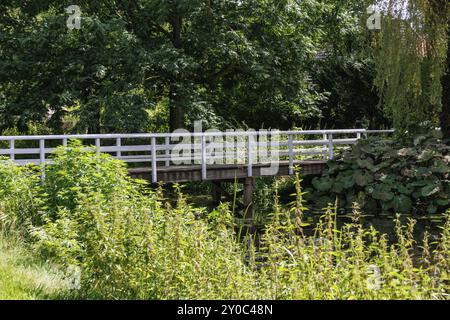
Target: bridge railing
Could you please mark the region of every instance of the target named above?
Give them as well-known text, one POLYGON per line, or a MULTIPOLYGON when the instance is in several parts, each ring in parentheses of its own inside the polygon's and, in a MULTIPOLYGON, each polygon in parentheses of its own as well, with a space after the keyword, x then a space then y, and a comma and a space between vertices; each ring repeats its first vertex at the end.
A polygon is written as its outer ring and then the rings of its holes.
POLYGON ((52 163, 52 152, 59 146, 67 146, 70 140, 81 140, 88 150, 94 150, 98 153, 107 153, 133 166, 147 167, 151 168, 153 182, 158 182, 158 170, 162 167, 197 165, 201 167, 202 178, 206 180, 208 167, 212 165, 241 165, 247 167, 249 177, 253 176, 253 169, 255 165, 279 163, 284 162, 289 163, 289 173, 293 174, 295 162, 299 160, 325 160, 332 159, 338 151, 349 147, 370 134, 390 134, 394 130, 376 130, 351 129, 345 130, 273 131, 242 131, 193 133, 183 132, 167 134, 109 134, 87 135, 54 135, 32 136, 0 136, 0 156, 7 157, 20 165, 33 164, 44 166, 52 163))

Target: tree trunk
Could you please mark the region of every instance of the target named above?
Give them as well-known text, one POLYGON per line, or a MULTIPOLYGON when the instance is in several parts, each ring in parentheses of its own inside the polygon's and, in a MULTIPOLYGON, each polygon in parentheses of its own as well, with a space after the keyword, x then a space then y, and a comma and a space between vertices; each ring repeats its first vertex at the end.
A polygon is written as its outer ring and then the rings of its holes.
POLYGON ((101 112, 100 108, 102 107, 96 105, 97 109, 90 113, 90 117, 92 117, 88 120, 88 124, 87 133, 90 134, 100 134, 101 132, 101 112))
MULTIPOLYGON (((184 110, 182 93, 179 87, 180 83, 178 78, 174 76, 171 81, 169 88, 169 103, 170 117, 169 121, 170 131, 172 132, 178 129, 184 128, 184 110)), ((175 14, 171 17, 170 21, 172 28, 172 43, 176 49, 181 50, 182 48, 182 29, 183 21, 181 16, 175 14)))
POLYGON ((184 115, 183 100, 178 90, 177 89, 175 84, 171 84, 169 91, 169 102, 170 116, 169 123, 170 131, 172 132, 178 129, 184 128, 184 115))
POLYGON ((448 28, 447 32, 448 36, 447 59, 447 68, 446 73, 442 79, 443 92, 442 101, 441 125, 441 127, 445 138, 450 140, 450 18, 448 24, 448 28))

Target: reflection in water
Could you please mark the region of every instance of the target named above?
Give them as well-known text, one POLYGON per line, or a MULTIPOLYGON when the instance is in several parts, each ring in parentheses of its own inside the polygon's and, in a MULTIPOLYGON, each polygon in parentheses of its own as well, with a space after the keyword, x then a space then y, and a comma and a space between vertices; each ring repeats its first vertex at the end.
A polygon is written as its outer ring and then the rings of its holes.
MULTIPOLYGON (((445 219, 443 215, 422 216, 412 215, 401 215, 400 218, 402 225, 406 225, 408 222, 408 218, 413 219, 417 221, 414 231, 415 240, 421 242, 426 231, 430 236, 431 240, 436 240, 442 232, 441 227, 444 225, 445 219)), ((390 242, 396 242, 395 231, 395 221, 396 217, 393 215, 380 214, 382 215, 361 215, 361 223, 365 228, 369 228, 372 226, 381 233, 388 235, 390 242)), ((314 227, 320 219, 323 214, 316 212, 305 214, 305 222, 306 222, 312 225, 306 229, 307 234, 312 234, 314 230, 314 227)), ((337 223, 339 229, 345 224, 352 222, 352 214, 342 214, 337 216, 337 223)))
MULTIPOLYGON (((415 240, 421 244, 425 232, 428 232, 431 241, 436 240, 441 233, 441 228, 445 221, 444 215, 432 215, 428 216, 410 215, 402 214, 400 218, 402 225, 408 224, 408 218, 413 219, 417 221, 414 231, 415 240)), ((390 242, 396 242, 395 231, 395 215, 390 214, 368 215, 361 215, 361 216, 361 223, 366 229, 372 226, 381 233, 388 235, 390 242)), ((304 222, 310 225, 304 228, 305 234, 311 236, 314 234, 314 229, 324 211, 312 210, 305 213, 304 218, 304 222)), ((257 208, 255 210, 257 230, 263 231, 265 225, 268 221, 271 210, 268 208, 265 209, 257 208)), ((216 204, 213 203, 210 196, 190 196, 189 200, 194 206, 201 207, 206 207, 210 210, 214 209, 216 204)), ((336 220, 339 229, 345 224, 352 222, 352 213, 340 213, 336 220)), ((238 225, 240 219, 237 219, 238 225)))

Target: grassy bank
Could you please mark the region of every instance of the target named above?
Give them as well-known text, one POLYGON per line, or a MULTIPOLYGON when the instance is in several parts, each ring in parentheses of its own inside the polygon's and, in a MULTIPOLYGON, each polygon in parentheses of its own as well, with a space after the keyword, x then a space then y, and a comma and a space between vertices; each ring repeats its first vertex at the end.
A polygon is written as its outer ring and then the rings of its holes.
POLYGON ((56 268, 45 262, 34 252, 26 248, 23 242, 11 236, 8 237, 0 236, 0 300, 24 300, 46 299, 51 297, 64 289, 64 283, 59 272, 56 268))

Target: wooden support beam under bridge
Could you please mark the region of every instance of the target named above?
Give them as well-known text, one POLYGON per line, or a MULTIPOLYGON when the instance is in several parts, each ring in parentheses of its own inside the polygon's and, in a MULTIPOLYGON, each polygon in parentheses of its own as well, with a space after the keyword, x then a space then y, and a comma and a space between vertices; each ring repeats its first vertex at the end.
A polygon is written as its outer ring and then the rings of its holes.
MULTIPOLYGON (((253 164, 252 176, 248 176, 248 169, 247 165, 212 165, 208 166, 206 180, 202 176, 202 167, 199 165, 175 166, 158 168, 158 182, 169 183, 178 183, 198 181, 212 181, 233 182, 235 179, 240 180, 250 178, 267 177, 263 172, 263 168, 269 168, 271 164, 253 164)), ((294 167, 298 166, 302 175, 316 175, 321 173, 326 166, 326 161, 322 160, 312 160, 308 161, 293 161, 294 167)), ((132 177, 152 181, 152 168, 130 168, 129 172, 132 177)), ((287 176, 291 175, 290 170, 290 165, 288 161, 279 162, 279 167, 275 174, 269 176, 287 176)))

